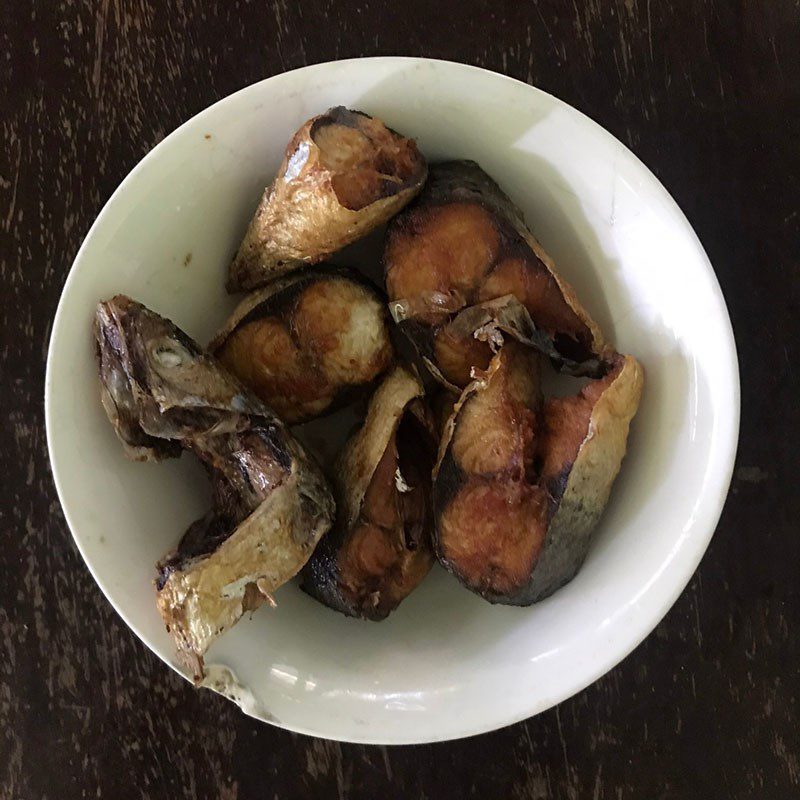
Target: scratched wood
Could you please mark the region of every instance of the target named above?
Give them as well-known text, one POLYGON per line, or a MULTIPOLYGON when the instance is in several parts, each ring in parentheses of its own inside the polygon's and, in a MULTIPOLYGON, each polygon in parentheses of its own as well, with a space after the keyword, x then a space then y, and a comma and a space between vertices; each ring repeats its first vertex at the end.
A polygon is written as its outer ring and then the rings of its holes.
POLYGON ((800 491, 796 489, 800 337, 800 8, 795 0, 571 0, 403 2, 330 2, 159 0, 0 0, 0 281, 0 409, 0 535, 0 798, 400 798, 788 798, 800 795, 800 638, 794 628, 800 618, 800 491), (586 112, 631 147, 667 186, 692 221, 716 269, 734 320, 742 372, 742 438, 732 491, 711 547, 693 581, 654 633, 614 671, 570 701, 525 723, 474 739, 433 746, 387 748, 341 745, 294 735, 251 721, 222 699, 190 689, 137 641, 105 601, 80 560, 59 508, 48 467, 42 409, 44 361, 52 316, 71 261, 95 214, 130 168, 173 128, 211 102, 257 79, 305 64, 344 57, 400 52, 472 62, 538 85, 586 112))

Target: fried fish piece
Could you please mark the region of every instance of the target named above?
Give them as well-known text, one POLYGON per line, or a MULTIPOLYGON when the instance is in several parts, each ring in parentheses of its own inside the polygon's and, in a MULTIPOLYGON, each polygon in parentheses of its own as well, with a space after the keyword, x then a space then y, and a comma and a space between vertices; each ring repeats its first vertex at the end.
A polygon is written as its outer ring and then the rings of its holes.
POLYGON ((289 144, 276 178, 265 192, 230 268, 227 289, 232 292, 255 288, 278 276, 307 265, 317 263, 383 224, 406 205, 421 189, 427 174, 426 162, 413 141, 393 131, 378 119, 340 106, 307 121, 296 133, 289 144))
POLYGON ((255 608, 301 569, 334 518, 334 501, 319 468, 308 456, 279 419, 171 322, 123 295, 98 304, 94 324, 94 331, 103 405, 127 454, 137 460, 153 460, 180 455, 185 448, 200 459, 212 479, 212 507, 206 516, 191 525, 175 550, 158 563, 157 607, 175 642, 180 660, 190 669, 196 682, 204 677, 203 655, 214 639, 237 622, 244 613, 255 608))
POLYGON ((531 348, 511 340, 501 347, 486 371, 479 372, 460 397, 446 426, 434 472, 435 546, 439 561, 466 586, 493 603, 528 605, 546 597, 573 578, 586 556, 591 535, 604 509, 624 455, 630 422, 638 407, 643 381, 642 369, 632 356, 616 356, 606 376, 589 382, 576 396, 543 400, 540 385, 540 356, 531 348))
POLYGON ((497 347, 497 330, 513 336, 524 330, 528 341, 543 350, 560 370, 571 374, 598 377, 604 373, 613 352, 567 282, 559 276, 551 259, 528 229, 518 208, 474 161, 455 161, 432 165, 429 178, 417 201, 393 220, 388 229, 384 257, 385 277, 392 315, 420 353, 434 376, 450 388, 463 388, 469 381, 472 368, 485 369, 497 347), (467 328, 468 311, 476 306, 489 310, 499 319, 494 340, 478 327, 467 328), (455 317, 461 316, 459 324, 453 327, 455 317))
POLYGON ((389 317, 384 298, 378 289, 354 270, 325 266, 290 274, 247 296, 239 305, 220 333, 208 347, 220 361, 288 424, 306 422, 355 399, 370 387, 392 363, 394 355, 389 332, 389 317))
POLYGON ((423 402, 423 388, 418 378, 403 366, 396 366, 386 377, 371 400, 364 423, 344 447, 334 470, 334 487, 338 509, 336 525, 325 537, 302 572, 302 588, 321 602, 347 615, 374 620, 384 619, 424 579, 434 560, 430 538, 432 529, 431 472, 435 457, 435 436, 430 414, 423 402))

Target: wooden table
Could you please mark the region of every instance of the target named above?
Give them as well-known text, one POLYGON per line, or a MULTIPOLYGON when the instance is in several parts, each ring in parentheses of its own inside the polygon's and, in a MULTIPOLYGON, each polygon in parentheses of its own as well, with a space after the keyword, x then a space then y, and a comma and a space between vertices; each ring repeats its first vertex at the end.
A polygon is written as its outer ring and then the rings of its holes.
POLYGON ((795 0, 544 0, 433 2, 230 0, 216 4, 199 0, 65 0, 31 3, 2 0, 0 21, 0 279, 1 425, 0 430, 0 634, 0 798, 436 798, 787 798, 800 796, 800 634, 800 534, 798 358, 800 354, 800 7, 795 0), (471 62, 538 85, 582 110, 620 138, 657 174, 687 214, 707 249, 731 309, 742 369, 742 435, 732 490, 715 538, 691 584, 655 632, 622 664, 590 688, 545 714, 487 736, 432 746, 389 748, 343 745, 290 734, 246 718, 222 698, 193 690, 145 648, 115 614, 82 564, 61 513, 48 466, 42 408, 45 350, 60 290, 81 240, 108 196, 139 159, 177 125, 218 98, 261 78, 315 61, 398 52, 471 62))

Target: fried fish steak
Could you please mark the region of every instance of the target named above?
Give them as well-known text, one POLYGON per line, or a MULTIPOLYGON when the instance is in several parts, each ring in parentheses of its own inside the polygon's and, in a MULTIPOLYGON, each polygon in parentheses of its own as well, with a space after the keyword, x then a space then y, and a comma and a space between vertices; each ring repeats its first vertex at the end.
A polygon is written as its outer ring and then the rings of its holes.
POLYGON ((309 458, 278 417, 172 323, 123 295, 98 304, 93 325, 103 405, 128 456, 138 460, 157 460, 190 451, 204 464, 212 485, 211 511, 190 526, 175 550, 157 564, 157 607, 175 642, 180 659, 198 682, 204 676, 203 655, 214 639, 237 622, 244 613, 255 608, 301 569, 334 518, 334 501, 318 466, 309 458))
POLYGON ((436 439, 430 414, 423 401, 423 388, 418 378, 403 366, 396 366, 386 377, 371 400, 364 423, 346 444, 336 464, 334 484, 338 512, 335 526, 323 539, 302 573, 302 588, 321 602, 347 615, 372 620, 383 620, 424 579, 434 560, 431 543, 432 521, 431 472, 435 457, 436 439))
POLYGON ((288 424, 297 424, 311 420, 356 399, 367 391, 392 363, 394 356, 389 330, 390 321, 384 298, 380 291, 358 272, 344 268, 316 267, 306 271, 293 273, 247 295, 209 347, 227 369, 247 386, 288 424))
POLYGON ((410 338, 435 377, 450 388, 465 388, 474 368, 485 370, 498 346, 500 332, 535 345, 550 357, 559 370, 572 374, 599 377, 607 368, 612 352, 599 329, 578 300, 571 286, 556 272, 555 265, 527 227, 519 209, 474 161, 452 161, 431 166, 429 179, 416 202, 393 220, 388 229, 384 255, 385 276, 392 314, 402 330, 410 338))
POLYGON ((486 370, 479 372, 460 397, 445 427, 434 474, 435 546, 439 561, 466 586, 493 603, 528 605, 546 597, 573 578, 586 556, 591 535, 604 509, 624 455, 630 422, 638 407, 643 381, 641 366, 630 356, 616 356, 606 376, 590 381, 577 395, 544 399, 541 390, 541 356, 533 349, 512 340, 503 345, 486 370))
POLYGON ((404 207, 420 190, 427 176, 427 164, 413 141, 388 128, 383 122, 362 112, 336 107, 309 120, 297 131, 289 144, 275 180, 266 190, 230 267, 227 288, 232 292, 255 288, 276 277, 306 265, 319 262, 383 224, 404 207))

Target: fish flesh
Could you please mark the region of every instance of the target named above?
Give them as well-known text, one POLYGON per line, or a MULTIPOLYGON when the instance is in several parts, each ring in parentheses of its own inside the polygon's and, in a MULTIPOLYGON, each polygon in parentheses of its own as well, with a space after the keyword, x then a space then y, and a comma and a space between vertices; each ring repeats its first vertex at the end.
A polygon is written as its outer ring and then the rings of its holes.
POLYGON ((591 535, 605 507, 625 452, 630 422, 639 406, 644 372, 634 357, 616 355, 605 377, 589 381, 575 396, 544 398, 541 389, 542 356, 534 349, 512 340, 502 346, 485 371, 479 371, 459 398, 445 427, 434 472, 435 546, 439 561, 467 587, 495 604, 527 605, 547 597, 574 577, 587 555, 591 535))
POLYGON ((361 274, 353 270, 328 266, 319 266, 304 271, 291 273, 246 296, 209 347, 227 369, 247 386, 288 424, 299 424, 335 410, 365 393, 391 364, 394 356, 389 330, 390 319, 383 294, 361 274))
POLYGON ((392 315, 437 379, 450 388, 462 389, 470 382, 472 368, 486 370, 501 341, 510 336, 533 344, 547 354, 559 370, 568 374, 599 377, 606 371, 613 352, 598 327, 580 303, 571 286, 557 273, 554 263, 526 226, 522 213, 491 178, 473 161, 454 161, 431 165, 429 179, 417 200, 393 220, 388 229, 384 255, 385 277, 392 315))
POLYGON ((292 137, 275 180, 266 190, 230 267, 227 288, 232 292, 255 288, 282 274, 322 261, 347 245, 363 237, 397 213, 420 191, 427 174, 427 163, 414 142, 387 127, 383 122, 360 111, 350 110, 339 106, 307 121, 292 137))
POLYGON ((237 622, 245 612, 255 609, 303 567, 320 538, 331 526, 335 512, 334 501, 322 473, 278 417, 174 324, 122 294, 97 305, 94 327, 102 403, 128 456, 139 461, 179 456, 184 449, 196 455, 208 472, 213 492, 210 512, 190 526, 175 550, 159 561, 156 583, 158 609, 176 645, 180 659, 198 683, 203 677, 203 655, 214 639, 237 622))
POLYGON ((436 438, 430 413, 424 403, 424 390, 417 376, 399 364, 390 371, 371 399, 364 423, 345 445, 334 470, 334 490, 337 502, 337 519, 334 528, 323 539, 302 573, 302 588, 321 602, 347 615, 372 620, 383 620, 424 579, 434 560, 431 541, 432 525, 431 472, 435 458, 436 438))

